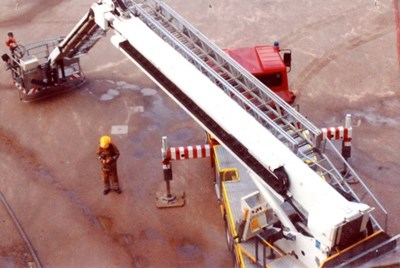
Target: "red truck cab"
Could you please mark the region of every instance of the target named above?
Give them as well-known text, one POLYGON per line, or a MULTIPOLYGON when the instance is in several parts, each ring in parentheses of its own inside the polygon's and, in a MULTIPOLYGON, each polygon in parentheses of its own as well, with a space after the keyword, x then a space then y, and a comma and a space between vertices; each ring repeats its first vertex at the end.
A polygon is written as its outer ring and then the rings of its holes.
POLYGON ((264 46, 248 47, 229 49, 223 49, 226 53, 243 67, 274 92, 285 101, 291 105, 295 99, 295 94, 289 90, 287 73, 290 71, 291 65, 291 53, 289 49, 281 50, 278 42, 275 42, 273 46, 264 46), (281 51, 285 51, 282 59, 281 51))

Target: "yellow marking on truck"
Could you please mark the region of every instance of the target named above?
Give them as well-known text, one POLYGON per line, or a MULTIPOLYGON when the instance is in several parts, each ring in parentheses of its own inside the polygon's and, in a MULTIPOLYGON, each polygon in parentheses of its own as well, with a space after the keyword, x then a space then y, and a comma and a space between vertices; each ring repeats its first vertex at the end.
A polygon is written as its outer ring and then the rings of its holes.
MULTIPOLYGON (((237 237, 237 234, 235 229, 234 227, 232 231, 231 229, 231 226, 235 226, 234 220, 232 216, 231 209, 229 203, 229 199, 226 191, 225 182, 222 182, 223 201, 225 205, 226 212, 228 224, 228 228, 232 236, 233 237, 237 237)), ((242 268, 244 263, 243 259, 242 248, 236 243, 235 242, 234 246, 236 253, 236 258, 239 258, 241 266, 242 268)), ((238 238, 235 238, 235 241, 238 242, 238 238)))
POLYGON ((237 169, 235 168, 229 168, 225 169, 221 169, 220 172, 223 172, 223 181, 240 181, 240 179, 238 175, 237 169), (232 174, 232 173, 236 175, 230 177, 229 180, 226 178, 226 175, 231 174, 232 174))
MULTIPOLYGON (((227 212, 227 216, 230 224, 228 224, 229 228, 231 226, 235 226, 234 224, 234 220, 232 216, 231 209, 229 203, 229 201, 225 186, 225 183, 222 183, 222 190, 224 194, 224 199, 225 207, 227 212)), ((236 237, 237 235, 236 230, 231 230, 232 237, 236 237)))
POLYGON ((249 258, 251 258, 249 259, 255 263, 257 262, 253 255, 248 252, 243 248, 239 246, 241 251, 249 258))
POLYGON ((274 252, 277 252, 280 257, 282 257, 287 254, 285 254, 279 249, 275 247, 267 241, 264 239, 262 239, 262 243, 266 245, 268 247, 274 250, 274 252))
POLYGON ((214 146, 213 148, 214 152, 216 167, 219 172, 221 170, 220 165, 219 157, 217 153, 216 154, 216 149, 214 149, 218 146, 214 146))

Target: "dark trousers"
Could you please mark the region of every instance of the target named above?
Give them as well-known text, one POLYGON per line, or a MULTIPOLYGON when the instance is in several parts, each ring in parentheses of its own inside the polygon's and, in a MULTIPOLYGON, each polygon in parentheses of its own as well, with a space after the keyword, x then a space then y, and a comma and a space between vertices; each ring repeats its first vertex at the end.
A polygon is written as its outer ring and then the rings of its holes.
POLYGON ((115 190, 119 189, 119 183, 118 179, 117 168, 115 167, 105 168, 103 167, 102 169, 102 173, 104 185, 105 189, 110 189, 110 185, 111 187, 111 189, 115 190))

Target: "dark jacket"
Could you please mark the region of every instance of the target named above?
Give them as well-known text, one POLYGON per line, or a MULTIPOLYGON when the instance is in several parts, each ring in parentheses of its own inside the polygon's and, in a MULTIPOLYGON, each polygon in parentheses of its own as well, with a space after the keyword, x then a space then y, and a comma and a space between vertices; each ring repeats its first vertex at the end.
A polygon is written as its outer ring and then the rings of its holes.
POLYGON ((99 147, 97 154, 103 167, 103 170, 107 170, 116 169, 116 162, 120 155, 120 153, 117 147, 112 143, 110 143, 109 147, 105 149, 99 147), (108 160, 108 163, 106 163, 106 160, 108 160))

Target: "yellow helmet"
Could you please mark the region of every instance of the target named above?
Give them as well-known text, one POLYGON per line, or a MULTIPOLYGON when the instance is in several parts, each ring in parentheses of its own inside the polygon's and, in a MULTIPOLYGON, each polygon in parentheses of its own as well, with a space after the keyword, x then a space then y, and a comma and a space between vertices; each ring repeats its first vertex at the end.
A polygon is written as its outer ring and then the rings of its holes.
POLYGON ((100 143, 100 147, 104 149, 108 148, 111 142, 111 138, 108 136, 102 136, 99 141, 100 143))

